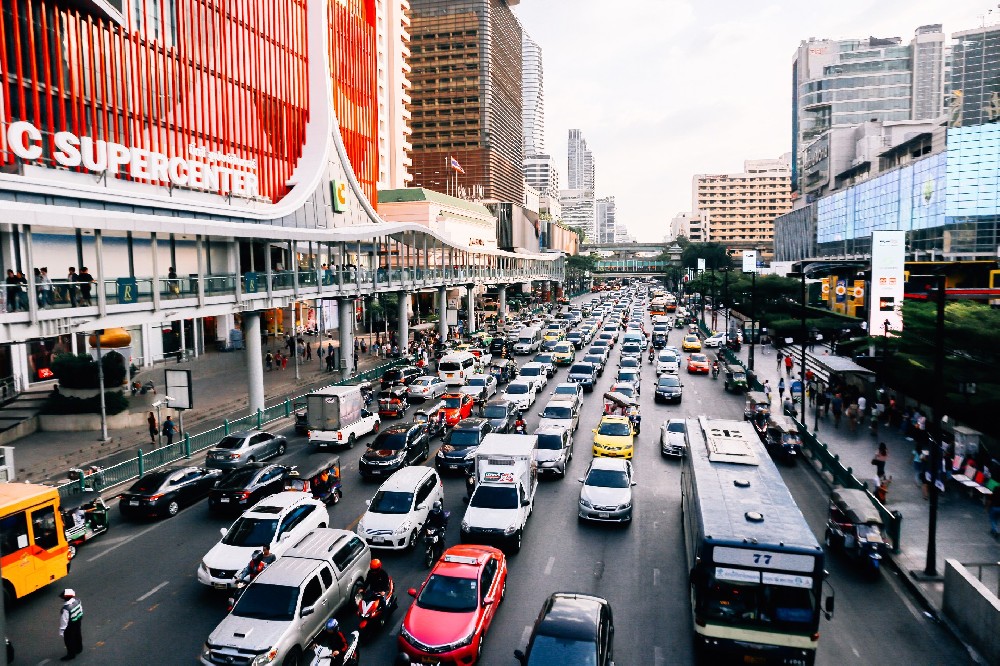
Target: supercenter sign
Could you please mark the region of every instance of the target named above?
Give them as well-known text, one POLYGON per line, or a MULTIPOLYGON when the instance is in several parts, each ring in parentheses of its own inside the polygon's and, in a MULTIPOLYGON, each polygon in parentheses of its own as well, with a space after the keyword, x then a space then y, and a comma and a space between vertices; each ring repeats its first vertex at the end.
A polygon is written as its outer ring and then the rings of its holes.
POLYGON ((271 198, 260 195, 256 160, 242 158, 233 153, 223 153, 192 144, 187 145, 188 157, 173 156, 139 147, 134 147, 78 135, 68 131, 55 132, 50 143, 44 140, 41 131, 29 121, 19 121, 8 124, 6 134, 7 146, 17 157, 26 162, 55 163, 67 169, 82 168, 93 173, 127 174, 130 178, 155 184, 186 188, 266 202, 271 198))

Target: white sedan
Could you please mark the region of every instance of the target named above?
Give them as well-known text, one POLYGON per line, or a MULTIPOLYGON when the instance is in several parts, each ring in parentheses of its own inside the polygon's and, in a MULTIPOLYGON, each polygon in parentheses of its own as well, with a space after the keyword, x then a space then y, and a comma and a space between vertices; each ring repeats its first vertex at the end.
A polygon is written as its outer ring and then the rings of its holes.
POLYGON ((535 401, 537 395, 537 391, 534 384, 524 380, 516 379, 508 384, 504 392, 501 397, 504 400, 515 405, 519 410, 524 411, 528 410, 535 401))
POLYGON ((426 376, 417 378, 411 382, 407 389, 407 396, 410 401, 426 400, 430 400, 439 398, 448 391, 448 384, 438 376, 426 376))
POLYGON ((704 347, 717 348, 724 344, 726 340, 726 334, 722 332, 714 334, 711 336, 704 339, 702 343, 704 347))
POLYGON ((479 374, 470 376, 466 384, 458 389, 460 393, 471 395, 477 399, 485 388, 486 393, 485 398, 488 400, 496 396, 498 390, 497 379, 491 375, 479 374))

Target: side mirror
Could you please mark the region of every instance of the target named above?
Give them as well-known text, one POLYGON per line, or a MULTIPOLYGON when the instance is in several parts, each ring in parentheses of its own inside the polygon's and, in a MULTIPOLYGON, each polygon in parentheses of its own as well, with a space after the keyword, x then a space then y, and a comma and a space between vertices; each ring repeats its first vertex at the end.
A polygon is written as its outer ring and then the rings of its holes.
POLYGON ((278 539, 279 543, 286 541, 291 535, 291 533, 289 532, 285 532, 280 535, 278 539))
POLYGON ((227 528, 223 527, 219 529, 219 531, 222 536, 225 537, 228 531, 227 528))
POLYGON ((365 501, 365 505, 368 506, 370 506, 372 502, 372 499, 366 499, 365 501))
POLYGON ((495 601, 495 598, 492 596, 488 596, 483 599, 483 606, 488 606, 492 605, 495 601))
POLYGON ((426 510, 427 508, 427 504, 425 503, 421 503, 416 506, 416 510, 419 511, 426 510))
POLYGON ((315 612, 315 606, 308 606, 301 609, 300 616, 303 617, 309 616, 315 612))
POLYGON ((578 477, 578 482, 582 484, 585 483, 585 478, 581 478, 583 477, 579 478, 578 477))
POLYGON ((524 507, 530 506, 530 501, 527 499, 523 499, 521 503, 521 506, 524 507))
POLYGON ((417 591, 416 589, 411 587, 407 590, 407 594, 412 597, 416 597, 417 591))
POLYGON ((592 431, 595 435, 596 434, 598 433, 598 429, 594 428, 596 429, 592 429, 592 431))

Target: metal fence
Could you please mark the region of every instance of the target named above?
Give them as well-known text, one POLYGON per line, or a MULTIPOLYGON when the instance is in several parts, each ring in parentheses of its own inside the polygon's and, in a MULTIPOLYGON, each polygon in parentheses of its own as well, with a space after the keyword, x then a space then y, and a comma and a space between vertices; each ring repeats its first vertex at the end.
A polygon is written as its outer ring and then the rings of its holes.
MULTIPOLYGON (((190 458, 192 454, 198 453, 216 445, 220 439, 232 432, 242 430, 258 430, 265 425, 290 416, 295 402, 304 398, 305 394, 288 398, 262 410, 230 419, 224 419, 223 424, 202 432, 191 434, 186 433, 171 445, 145 451, 140 448, 136 457, 103 469, 95 476, 88 476, 57 486, 60 496, 66 497, 86 489, 107 489, 140 478, 150 471, 177 461, 190 458)), ((388 369, 395 366, 411 363, 413 359, 405 356, 370 369, 357 375, 334 382, 331 386, 357 384, 380 377, 388 369)))

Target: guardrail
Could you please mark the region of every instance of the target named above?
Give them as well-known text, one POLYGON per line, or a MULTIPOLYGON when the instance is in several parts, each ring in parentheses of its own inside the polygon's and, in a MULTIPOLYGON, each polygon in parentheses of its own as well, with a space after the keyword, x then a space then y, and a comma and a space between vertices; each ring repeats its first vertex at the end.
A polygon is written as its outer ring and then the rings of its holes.
MULTIPOLYGON (((288 398, 265 409, 231 419, 224 419, 222 424, 203 432, 192 434, 184 433, 181 438, 170 445, 147 451, 140 448, 136 457, 108 467, 93 475, 85 476, 56 487, 61 496, 66 497, 87 489, 104 490, 142 477, 148 472, 183 459, 188 459, 194 454, 215 446, 221 438, 236 430, 259 429, 269 423, 288 417, 292 414, 294 402, 305 398, 304 394, 288 398)), ((352 377, 340 380, 328 386, 337 386, 356 384, 378 378, 389 368, 411 362, 412 358, 402 357, 370 369, 352 377)))
POLYGON ((754 391, 763 391, 763 384, 757 379, 756 374, 749 371, 741 360, 736 355, 733 351, 726 347, 720 345, 719 352, 725 360, 728 365, 737 365, 743 369, 748 379, 748 389, 754 391))

